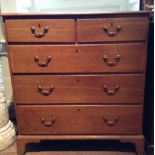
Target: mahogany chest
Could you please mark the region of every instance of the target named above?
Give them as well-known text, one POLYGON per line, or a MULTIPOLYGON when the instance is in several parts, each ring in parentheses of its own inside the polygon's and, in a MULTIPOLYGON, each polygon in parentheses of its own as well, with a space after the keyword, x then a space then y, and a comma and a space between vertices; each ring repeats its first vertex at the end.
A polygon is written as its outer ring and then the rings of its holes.
POLYGON ((145 12, 125 13, 68 14, 35 14, 31 15, 25 14, 13 14, 3 15, 6 38, 7 38, 9 58, 17 120, 19 134, 17 140, 18 155, 23 155, 26 143, 37 142, 44 140, 95 140, 99 139, 112 140, 119 140, 122 142, 130 142, 135 144, 137 151, 139 155, 143 154, 144 140, 142 133, 144 91, 145 83, 145 75, 147 48, 147 39, 149 19, 149 14, 145 12))

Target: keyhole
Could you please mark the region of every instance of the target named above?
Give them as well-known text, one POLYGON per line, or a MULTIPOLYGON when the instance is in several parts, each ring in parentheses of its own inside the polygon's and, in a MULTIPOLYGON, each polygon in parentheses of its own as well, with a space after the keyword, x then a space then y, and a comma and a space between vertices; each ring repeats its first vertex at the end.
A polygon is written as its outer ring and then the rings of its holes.
POLYGON ((76 53, 78 53, 78 49, 76 49, 76 53))
POLYGON ((113 26, 113 22, 111 22, 110 26, 111 24, 111 28, 113 26))
POLYGON ((38 27, 41 28, 41 26, 42 25, 38 24, 38 27))
POLYGON ((76 80, 78 84, 79 82, 78 78, 77 80, 76 80))

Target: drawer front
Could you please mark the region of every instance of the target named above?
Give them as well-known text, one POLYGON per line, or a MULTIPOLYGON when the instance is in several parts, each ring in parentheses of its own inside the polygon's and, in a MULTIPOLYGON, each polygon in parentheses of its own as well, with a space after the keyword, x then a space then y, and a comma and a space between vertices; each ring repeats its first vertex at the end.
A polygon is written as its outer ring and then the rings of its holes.
POLYGON ((74 42, 75 40, 75 39, 74 20, 70 19, 29 19, 26 19, 22 20, 6 20, 6 22, 5 27, 6 25, 7 41, 10 42, 74 42))
POLYGON ((134 43, 136 44, 115 44, 95 45, 67 46, 37 45, 10 45, 9 48, 10 59, 12 71, 14 73, 76 73, 82 73, 89 72, 87 73, 106 72, 143 72, 145 67, 146 49, 144 44, 134 43))
POLYGON ((77 21, 78 31, 78 41, 81 42, 93 42, 112 41, 128 41, 145 40, 147 36, 148 23, 148 19, 145 17, 140 17, 136 18, 115 18, 95 19, 80 19, 77 21))
POLYGON ((53 134, 140 134, 141 132, 142 120, 141 116, 142 116, 142 106, 129 106, 125 107, 121 106, 19 106, 17 112, 18 125, 20 134, 48 134, 52 135, 53 134))
POLYGON ((85 75, 87 76, 81 75, 52 75, 28 76, 30 75, 22 76, 17 76, 19 75, 13 77, 14 89, 15 102, 18 104, 36 104, 34 103, 40 104, 44 103, 55 104, 76 104, 74 103, 82 104, 87 103, 94 104, 98 103, 109 104, 117 103, 118 104, 129 104, 129 103, 133 104, 142 103, 143 101, 144 89, 143 80, 143 76, 139 75, 103 75, 105 76, 99 75, 98 76, 92 75, 85 75))

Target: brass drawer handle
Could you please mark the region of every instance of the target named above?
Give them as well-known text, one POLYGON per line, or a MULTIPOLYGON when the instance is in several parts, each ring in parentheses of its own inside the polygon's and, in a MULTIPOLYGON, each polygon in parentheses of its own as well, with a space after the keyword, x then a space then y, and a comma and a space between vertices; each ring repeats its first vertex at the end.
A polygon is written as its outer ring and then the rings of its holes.
POLYGON ((42 63, 41 64, 39 56, 34 56, 34 60, 38 65, 40 67, 47 67, 50 62, 52 59, 52 57, 50 56, 48 56, 46 62, 42 63))
POLYGON ((109 59, 107 55, 104 55, 103 58, 104 61, 107 65, 108 66, 112 67, 117 65, 120 61, 121 57, 120 55, 116 55, 116 57, 115 57, 113 62, 111 61, 109 61, 109 59))
POLYGON ((56 117, 54 115, 50 121, 45 120, 45 117, 41 117, 41 122, 44 126, 48 127, 52 127, 55 123, 56 121, 56 117))
POLYGON ((117 116, 113 118, 113 119, 109 121, 109 119, 108 118, 104 116, 103 119, 104 123, 105 123, 109 126, 113 126, 119 121, 119 117, 117 116))
POLYGON ((52 85, 47 88, 47 90, 44 89, 46 88, 44 88, 40 85, 38 85, 38 90, 41 94, 46 96, 50 95, 53 91, 54 90, 54 86, 52 86, 52 85))
POLYGON ((108 95, 114 95, 119 91, 120 87, 117 83, 114 87, 114 90, 109 90, 106 84, 104 84, 103 87, 104 92, 108 95))
POLYGON ((37 33, 36 28, 37 27, 33 26, 31 28, 32 35, 33 33, 36 38, 41 38, 45 36, 45 35, 48 31, 48 26, 46 26, 43 28, 43 32, 38 32, 37 33))
POLYGON ((108 36, 113 37, 118 35, 118 34, 122 29, 122 28, 119 24, 116 28, 116 29, 115 33, 114 31, 110 31, 108 27, 106 26, 103 27, 104 32, 108 34, 108 36))

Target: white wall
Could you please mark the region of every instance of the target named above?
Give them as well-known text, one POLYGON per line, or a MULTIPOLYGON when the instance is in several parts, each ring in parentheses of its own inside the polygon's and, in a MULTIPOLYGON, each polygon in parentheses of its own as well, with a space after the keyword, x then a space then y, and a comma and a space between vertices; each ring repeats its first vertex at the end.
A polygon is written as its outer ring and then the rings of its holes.
POLYGON ((34 4, 38 10, 39 12, 39 8, 41 10, 45 10, 49 11, 54 10, 61 10, 62 7, 64 11, 65 10, 74 10, 79 11, 84 10, 82 11, 89 10, 109 11, 122 10, 128 10, 128 0, 113 0, 113 2, 112 2, 108 0, 52 0, 54 1, 48 0, 34 0, 34 4))
MULTIPOLYGON (((0 0, 0 2, 1 12, 5 13, 12 12, 16 12, 17 11, 16 4, 16 0, 0 0)), ((26 1, 27 0, 25 0, 25 1, 26 1)))
MULTIPOLYGON (((127 11, 130 9, 139 10, 139 0, 113 0, 114 1, 106 0, 31 0, 33 5, 33 9, 36 11, 50 11, 65 10, 65 11, 69 10, 84 11, 88 10, 88 11, 92 10, 99 11, 127 11), (133 4, 134 6, 134 7, 132 6, 133 4), (134 1, 134 3, 132 2, 134 1)), ((18 0, 21 1, 23 0, 18 0)))
POLYGON ((139 1, 141 0, 115 0, 109 1, 111 0, 0 0, 1 10, 3 12, 26 12, 51 11, 75 11, 95 11, 127 11, 131 9, 138 10, 139 8, 139 1))

